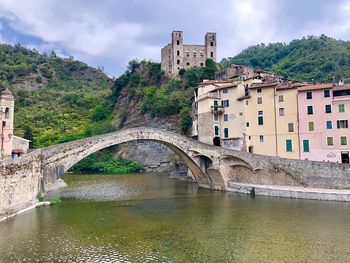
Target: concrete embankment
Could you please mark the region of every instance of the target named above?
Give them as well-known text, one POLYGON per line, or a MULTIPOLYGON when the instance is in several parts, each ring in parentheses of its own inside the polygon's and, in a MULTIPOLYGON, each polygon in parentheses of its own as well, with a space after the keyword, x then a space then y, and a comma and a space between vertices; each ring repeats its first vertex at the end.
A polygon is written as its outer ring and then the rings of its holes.
POLYGON ((38 202, 27 207, 18 211, 17 212, 10 215, 4 216, 0 217, 0 222, 6 221, 7 220, 17 215, 21 214, 37 207, 38 206, 50 205, 50 202, 48 201, 44 201, 42 202, 38 202))
POLYGON ((335 189, 315 188, 296 187, 286 186, 268 185, 248 184, 244 183, 228 182, 228 191, 246 194, 253 194, 263 196, 268 196, 289 198, 306 199, 316 200, 333 201, 341 201, 350 202, 350 190, 339 190, 335 189))

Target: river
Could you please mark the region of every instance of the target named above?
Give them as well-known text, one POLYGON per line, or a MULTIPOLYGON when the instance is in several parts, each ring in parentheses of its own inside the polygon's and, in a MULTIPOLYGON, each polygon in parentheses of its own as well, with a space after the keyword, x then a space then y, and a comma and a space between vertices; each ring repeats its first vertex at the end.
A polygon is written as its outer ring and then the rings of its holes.
POLYGON ((246 195, 199 189, 196 184, 171 179, 165 174, 105 175, 80 175, 66 174, 63 179, 69 184, 67 188, 51 195, 61 196, 62 203, 52 206, 37 208, 22 214, 0 224, 0 262, 350 262, 350 204, 341 202, 328 202, 262 197, 252 198, 246 195))

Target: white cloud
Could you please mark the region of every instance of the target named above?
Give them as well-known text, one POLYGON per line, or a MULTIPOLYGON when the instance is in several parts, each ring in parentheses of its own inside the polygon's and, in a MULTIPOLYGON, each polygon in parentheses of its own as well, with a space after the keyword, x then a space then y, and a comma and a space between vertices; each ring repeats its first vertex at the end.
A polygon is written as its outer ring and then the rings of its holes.
POLYGON ((139 0, 130 1, 116 0, 93 1, 79 0, 71 1, 49 0, 33 0, 29 1, 11 0, 0 0, 0 17, 5 17, 12 29, 25 35, 29 35, 41 39, 43 43, 33 43, 40 50, 49 48, 57 50, 61 49, 63 54, 68 54, 96 66, 104 66, 109 73, 120 73, 129 60, 133 58, 160 60, 160 47, 170 42, 170 32, 175 29, 184 30, 186 43, 202 43, 205 31, 216 31, 218 35, 218 50, 219 58, 235 55, 245 47, 264 42, 288 41, 310 34, 325 34, 346 39, 350 39, 350 1, 340 0, 328 1, 308 0, 304 1, 274 0, 229 0, 213 2, 209 0, 182 0, 174 1, 152 0, 143 1, 139 0), (330 8, 338 12, 329 12, 330 8))

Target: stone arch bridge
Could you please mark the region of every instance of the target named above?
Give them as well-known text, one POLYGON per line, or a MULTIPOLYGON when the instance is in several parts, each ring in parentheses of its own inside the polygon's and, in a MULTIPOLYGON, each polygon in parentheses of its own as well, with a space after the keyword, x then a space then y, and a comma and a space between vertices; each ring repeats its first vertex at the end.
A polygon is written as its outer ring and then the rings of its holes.
POLYGON ((0 215, 6 211, 19 209, 34 201, 39 193, 49 189, 51 185, 71 167, 82 159, 95 152, 110 146, 138 140, 155 141, 165 145, 175 152, 187 165, 200 187, 222 190, 229 190, 228 182, 232 181, 236 182, 260 184, 285 185, 326 188, 350 188, 349 166, 338 164, 316 162, 286 159, 264 156, 245 152, 231 150, 215 146, 204 144, 173 132, 151 128, 140 127, 122 130, 115 132, 74 141, 39 149, 32 152, 14 161, 3 161, 0 172, 0 215))

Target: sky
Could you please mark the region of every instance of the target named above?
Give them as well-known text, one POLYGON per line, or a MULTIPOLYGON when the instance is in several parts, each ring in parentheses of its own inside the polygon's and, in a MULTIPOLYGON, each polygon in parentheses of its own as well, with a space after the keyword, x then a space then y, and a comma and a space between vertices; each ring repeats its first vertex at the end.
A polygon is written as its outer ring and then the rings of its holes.
POLYGON ((103 67, 105 72, 111 76, 118 76, 124 72, 129 61, 135 58, 144 59, 160 62, 160 49, 170 42, 170 35, 173 30, 180 30, 184 32, 184 44, 204 44, 204 36, 206 32, 217 32, 217 45, 218 61, 225 57, 232 57, 249 46, 261 43, 286 42, 309 35, 319 35, 324 34, 337 39, 350 40, 350 0, 192 0, 178 0, 174 1, 164 0, 0 0, 0 43, 14 44, 18 43, 29 48, 34 48, 42 52, 49 52, 53 50, 60 56, 71 56, 88 64, 95 67, 103 67))

